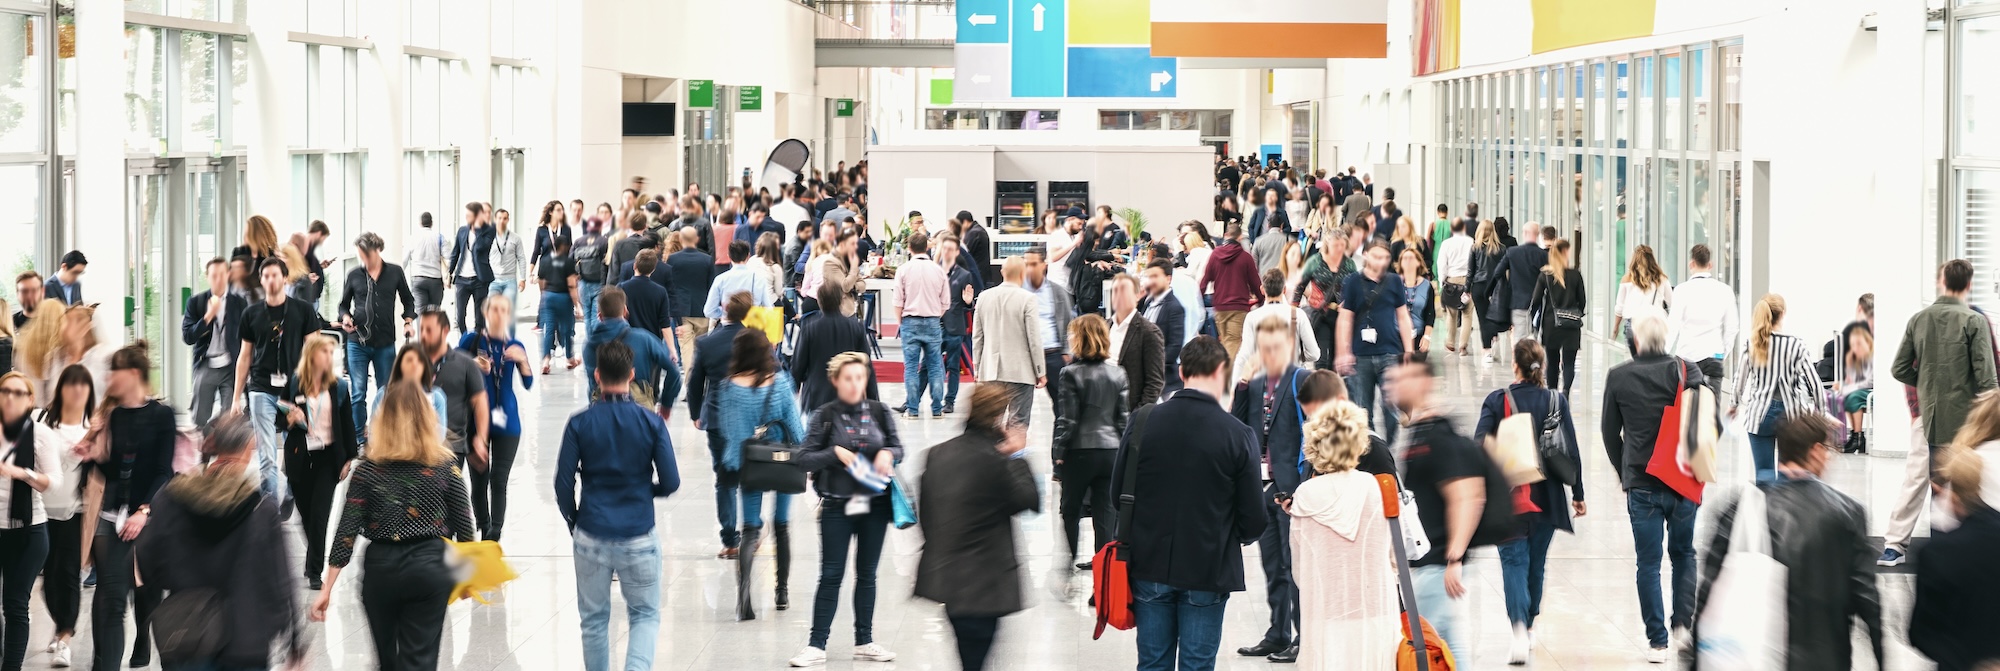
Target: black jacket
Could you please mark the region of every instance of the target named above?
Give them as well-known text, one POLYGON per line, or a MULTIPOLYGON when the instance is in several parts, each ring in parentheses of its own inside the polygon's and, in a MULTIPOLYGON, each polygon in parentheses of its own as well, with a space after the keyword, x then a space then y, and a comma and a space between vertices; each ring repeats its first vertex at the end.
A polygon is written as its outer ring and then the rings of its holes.
POLYGON ((618 285, 627 295, 627 319, 634 327, 658 337, 668 337, 660 335, 663 330, 672 328, 674 320, 672 312, 673 302, 668 289, 649 277, 635 277, 627 279, 618 285))
POLYGON ((1618 475, 1623 489, 1643 488, 1670 492, 1669 487, 1655 477, 1646 473, 1646 467, 1652 456, 1661 418, 1667 406, 1675 402, 1679 391, 1705 384, 1705 377, 1696 365, 1669 354, 1648 354, 1617 365, 1608 374, 1604 383, 1603 406, 1600 416, 1601 439, 1611 464, 1618 475), (1676 367, 1685 375, 1685 382, 1681 383, 1676 367))
MULTIPOLYGON (((1560 393, 1537 384, 1517 382, 1504 389, 1489 393, 1482 403, 1478 420, 1472 438, 1480 443, 1497 434, 1499 423, 1514 413, 1529 414, 1534 428, 1538 433, 1550 412, 1558 412, 1558 419, 1572 458, 1580 468, 1582 464, 1573 418, 1568 400, 1560 393), (1509 407, 1505 400, 1507 391, 1511 391, 1516 406, 1509 407)), ((1566 500, 1585 501, 1585 495, 1580 481, 1575 488, 1569 488, 1550 478, 1529 485, 1530 500, 1542 511, 1533 513, 1525 513, 1557 529, 1574 533, 1566 500)))
POLYGON ((893 412, 881 401, 865 399, 860 403, 851 405, 836 399, 811 411, 805 436, 796 462, 800 468, 811 474, 815 491, 823 498, 850 498, 861 488, 832 449, 837 446, 853 451, 857 458, 873 463, 878 453, 887 450, 898 463, 904 458, 904 450, 897 431, 893 412), (864 422, 879 425, 880 442, 876 444, 857 444, 858 429, 864 422))
POLYGON ((684 249, 668 256, 665 262, 670 268, 673 292, 673 302, 676 317, 685 317, 705 318, 703 302, 709 292, 718 268, 712 255, 693 249, 684 249))
POLYGON ((491 283, 495 275, 490 262, 491 250, 495 237, 495 227, 490 225, 480 229, 475 235, 469 226, 461 226, 458 231, 450 254, 449 265, 443 269, 448 278, 457 278, 462 255, 471 254, 476 280, 482 283, 491 283))
POLYGON ((1503 260, 1501 281, 1505 283, 1509 296, 1511 309, 1527 309, 1531 302, 1542 268, 1547 265, 1547 251, 1538 245, 1526 245, 1509 248, 1503 260))
POLYGON ((393 347, 402 324, 397 318, 395 303, 400 298, 404 307, 400 319, 414 321, 417 316, 417 305, 402 267, 384 261, 378 277, 370 278, 364 265, 357 266, 347 274, 337 312, 342 317, 352 317, 356 329, 351 337, 369 347, 393 347))
POLYGON ((1118 364, 1124 371, 1128 382, 1127 397, 1128 408, 1132 409, 1158 402, 1164 389, 1166 364, 1164 339, 1159 328, 1135 310, 1120 348, 1118 364))
MULTIPOLYGON (((708 333, 696 339, 691 353, 692 363, 687 365, 687 402, 693 419, 699 421, 703 419, 706 399, 715 395, 719 385, 729 377, 728 371, 734 336, 744 328, 738 323, 718 324, 708 333)), ((712 430, 719 427, 711 426, 706 427, 712 430)))
POLYGON ((963 256, 971 258, 975 274, 983 275, 991 265, 992 257, 992 247, 989 234, 983 225, 975 223, 966 226, 961 237, 961 246, 963 250, 963 256))
MULTIPOLYGON (((197 370, 205 366, 209 355, 208 348, 213 336, 214 323, 204 319, 213 296, 210 291, 204 291, 189 298, 183 317, 182 329, 183 343, 193 347, 193 364, 197 370)), ((243 314, 248 305, 247 299, 234 293, 226 292, 222 318, 223 322, 225 348, 232 376, 234 364, 240 352, 241 341, 239 331, 243 314)))
MULTIPOLYGON (((1179 368, 1179 357, 1185 343, 1186 315, 1185 308, 1170 290, 1162 293, 1158 300, 1163 301, 1158 320, 1155 325, 1161 332, 1164 348, 1164 379, 1162 397, 1180 389, 1182 384, 1179 368)), ((1138 309, 1142 315, 1147 313, 1153 299, 1149 294, 1141 298, 1138 309)))
POLYGON ((1060 461, 1072 450, 1116 450, 1126 429, 1128 417, 1127 380, 1123 369, 1104 360, 1092 361, 1076 360, 1061 370, 1059 393, 1054 394, 1058 405, 1051 449, 1055 460, 1060 461))
MULTIPOLYGON (((336 470, 359 456, 352 406, 346 379, 336 379, 329 393, 331 401, 333 440, 324 450, 314 451, 307 449, 308 426, 304 424, 289 424, 287 412, 281 409, 274 419, 279 430, 284 432, 285 472, 288 479, 306 478, 314 470, 331 468, 336 470)), ((296 404, 302 393, 297 380, 292 380, 283 401, 288 404, 296 404)))
MULTIPOLYGON (((797 349, 791 357, 790 372, 792 379, 798 383, 800 407, 808 409, 817 408, 834 400, 836 395, 825 367, 835 355, 846 352, 869 352, 870 348, 865 329, 859 320, 850 316, 820 311, 803 319, 799 324, 797 349)), ((878 400, 879 394, 874 375, 870 375, 868 398, 878 400)))
POLYGON ((1295 392, 1296 384, 1309 372, 1289 365, 1276 386, 1273 405, 1274 415, 1268 445, 1262 442, 1261 428, 1264 420, 1263 385, 1267 384, 1268 377, 1261 374, 1237 384, 1233 398, 1232 416, 1251 430, 1253 456, 1261 455, 1268 449, 1271 482, 1281 492, 1294 492, 1310 470, 1310 465, 1302 466, 1300 462, 1303 439, 1302 410, 1299 406, 1295 392))
POLYGON ((271 647, 282 638, 293 656, 304 653, 297 603, 296 565, 288 556, 277 503, 260 495, 254 479, 241 472, 188 473, 174 478, 153 501, 147 532, 138 536, 136 552, 139 575, 149 587, 177 592, 205 587, 226 595, 222 620, 230 634, 215 662, 224 667, 268 668, 271 647))
MULTIPOLYGON (((1786 623, 1788 630, 1786 668, 1791 671, 1836 671, 1850 668, 1852 653, 1852 622, 1858 618, 1867 628, 1877 669, 1883 668, 1882 608, 1877 595, 1875 558, 1879 555, 1868 539, 1867 516, 1860 504, 1817 479, 1784 479, 1758 486, 1765 492, 1772 556, 1786 568, 1786 623)), ((1718 514, 1715 534, 1700 558, 1701 577, 1696 596, 1696 613, 1705 609, 1714 581, 1726 562, 1737 502, 1732 501, 1718 514)), ((1990 576, 1990 554, 1978 572, 1990 576)), ((1991 612, 1995 605, 1989 602, 1982 607, 1991 612)), ((1694 640, 1699 641, 1701 633, 1697 627, 1694 640)))
POLYGON ((611 282, 621 284, 634 276, 632 265, 641 251, 657 247, 657 241, 649 232, 640 234, 629 234, 614 245, 610 265, 614 271, 611 282))
POLYGON ((1475 291, 1485 291, 1498 281, 1504 270, 1503 266, 1507 248, 1503 247, 1494 252, 1489 252, 1475 243, 1468 258, 1470 274, 1468 278, 1469 288, 1475 291))
POLYGON ((1564 281, 1561 285, 1553 281, 1554 277, 1545 272, 1537 274, 1534 301, 1526 306, 1532 315, 1536 315, 1543 333, 1548 333, 1557 327, 1553 309, 1572 310, 1582 315, 1586 308, 1586 281, 1580 271, 1571 268, 1564 270, 1564 281))
POLYGON ((553 237, 548 227, 537 225, 534 245, 529 261, 530 265, 538 267, 540 259, 546 255, 554 254, 557 240, 574 240, 574 235, 572 227, 565 223, 557 228, 553 237))
POLYGON ((1245 582, 1241 546, 1258 540, 1267 524, 1255 439, 1252 430, 1226 413, 1213 395, 1187 388, 1145 414, 1145 424, 1136 424, 1122 443, 1112 479, 1115 487, 1122 486, 1124 468, 1139 468, 1133 499, 1129 504, 1116 497, 1117 506, 1135 505, 1131 531, 1119 535, 1130 544, 1129 577, 1164 584, 1178 589, 1217 592, 1243 591, 1245 582), (1132 449, 1135 439, 1142 441, 1135 456, 1132 449))
POLYGON ((924 540, 913 591, 916 596, 944 603, 947 615, 958 617, 996 617, 1024 609, 1014 516, 1022 512, 1039 512, 1041 498, 1027 460, 1005 458, 995 447, 1004 439, 998 434, 974 430, 928 449, 919 488, 924 506, 919 521, 924 540))
POLYGON ((973 303, 964 300, 964 289, 970 286, 973 290, 974 300, 984 290, 978 276, 960 264, 948 270, 948 294, 949 306, 943 317, 942 323, 944 335, 963 337, 970 335, 971 314, 973 303))
POLYGON ((1911 645, 1937 664, 1939 671, 1971 671, 1980 664, 2000 660, 2000 609, 2000 581, 1992 577, 1993 558, 2000 557, 2000 512, 1981 506, 1963 519, 1958 528, 1935 535, 1914 559, 1916 574, 1914 601, 1909 620, 1908 639, 1911 645))

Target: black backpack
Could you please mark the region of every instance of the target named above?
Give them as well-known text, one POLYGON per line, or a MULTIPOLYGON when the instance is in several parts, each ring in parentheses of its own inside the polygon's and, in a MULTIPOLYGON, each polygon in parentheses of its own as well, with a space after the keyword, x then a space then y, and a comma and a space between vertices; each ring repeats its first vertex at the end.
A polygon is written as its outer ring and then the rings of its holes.
POLYGON ((576 246, 572 249, 572 257, 575 262, 578 278, 582 281, 601 283, 605 282, 607 269, 605 261, 606 248, 603 235, 578 237, 576 246))

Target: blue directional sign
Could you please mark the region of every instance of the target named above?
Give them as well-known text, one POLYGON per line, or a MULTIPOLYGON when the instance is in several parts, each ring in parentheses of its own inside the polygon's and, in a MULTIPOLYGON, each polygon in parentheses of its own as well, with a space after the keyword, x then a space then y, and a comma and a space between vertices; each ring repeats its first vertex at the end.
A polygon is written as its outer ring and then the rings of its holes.
POLYGON ((957 44, 1008 44, 1009 38, 1011 0, 960 0, 957 4, 957 44))
POLYGON ((1118 28, 1128 21, 1140 26, 1147 25, 1146 5, 1119 0, 1118 11, 1107 13, 1106 0, 958 0, 956 45, 954 53, 954 102, 977 102, 1066 98, 1173 98, 1178 95, 1178 62, 1176 58, 1150 56, 1150 45, 1126 43, 1143 40, 1143 33, 1118 28), (1086 5, 1075 10, 1093 17, 1088 24, 1070 25, 1072 5, 1086 5))
POLYGON ((1064 93, 1065 52, 1067 48, 1065 0, 1012 0, 1011 81, 1013 97, 1062 97, 1064 93))
MULTIPOLYGON (((1175 97, 1177 90, 1177 59, 1169 57, 1152 57, 1147 47, 1089 47, 1075 46, 1068 49, 1067 92, 1068 97, 1105 97, 1116 98, 1175 97)), ((1017 75, 1016 86, 1018 91, 1019 80, 1017 75)))

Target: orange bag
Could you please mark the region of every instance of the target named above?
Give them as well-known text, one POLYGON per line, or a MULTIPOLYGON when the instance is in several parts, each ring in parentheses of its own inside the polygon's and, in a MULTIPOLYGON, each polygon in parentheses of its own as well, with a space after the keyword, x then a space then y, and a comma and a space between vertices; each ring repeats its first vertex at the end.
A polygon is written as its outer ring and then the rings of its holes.
MULTIPOLYGON (((1420 619, 1429 671, 1452 671, 1456 668, 1454 656, 1427 619, 1420 619)), ((1397 655, 1397 671, 1420 671, 1419 658, 1410 641, 1409 628, 1405 617, 1403 627, 1404 636, 1397 655)))
POLYGON ((1138 409, 1130 418, 1130 443, 1126 448, 1124 477, 1120 486, 1117 522, 1113 540, 1100 549, 1093 558, 1093 602, 1097 617, 1093 640, 1099 639, 1107 625, 1117 630, 1129 630, 1137 625, 1132 606, 1131 584, 1128 572, 1129 548, 1123 537, 1132 524, 1139 457, 1146 420, 1158 405, 1147 405, 1138 409))

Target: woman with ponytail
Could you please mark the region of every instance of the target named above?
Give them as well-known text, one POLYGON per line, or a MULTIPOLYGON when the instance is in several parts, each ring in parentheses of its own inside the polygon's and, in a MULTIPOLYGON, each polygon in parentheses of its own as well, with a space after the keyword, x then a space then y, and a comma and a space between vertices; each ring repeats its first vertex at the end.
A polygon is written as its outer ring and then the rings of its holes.
POLYGON ((1743 357, 1736 378, 1735 405, 1729 413, 1748 434, 1758 483, 1776 480, 1775 459, 1776 431, 1782 420, 1820 412, 1818 376, 1806 345, 1800 339, 1779 332, 1786 310, 1785 300, 1779 294, 1768 294, 1752 308, 1752 329, 1747 347, 1748 355, 1743 357))
POLYGON ((1582 341, 1582 321, 1586 305, 1585 281, 1581 272, 1572 265, 1573 251, 1568 239, 1556 239, 1548 249, 1548 262, 1538 277, 1538 283, 1529 312, 1537 316, 1542 344, 1547 349, 1549 368, 1546 382, 1549 389, 1559 389, 1568 396, 1576 379, 1576 357, 1582 341))
MULTIPOLYGON (((1582 482, 1568 488, 1552 478, 1516 488, 1513 504, 1526 533, 1525 537, 1499 545, 1506 608, 1514 630, 1509 662, 1513 664, 1525 664, 1531 653, 1534 623, 1539 613, 1548 551, 1556 530, 1574 533, 1570 513, 1579 518, 1587 513, 1582 482)), ((1566 397, 1546 388, 1542 373, 1546 354, 1542 346, 1532 338, 1516 341, 1512 356, 1517 380, 1510 386, 1490 393, 1482 405, 1473 439, 1483 442, 1496 436, 1501 421, 1515 414, 1527 414, 1537 433, 1550 413, 1556 413, 1572 463, 1581 464, 1573 418, 1566 397)))

